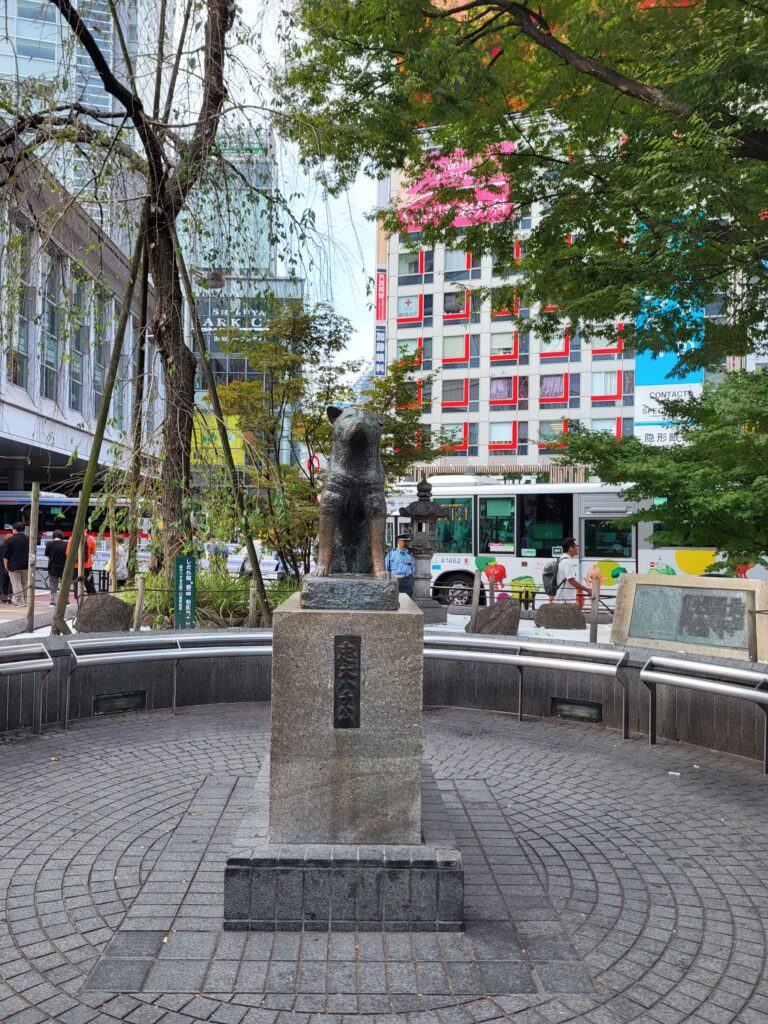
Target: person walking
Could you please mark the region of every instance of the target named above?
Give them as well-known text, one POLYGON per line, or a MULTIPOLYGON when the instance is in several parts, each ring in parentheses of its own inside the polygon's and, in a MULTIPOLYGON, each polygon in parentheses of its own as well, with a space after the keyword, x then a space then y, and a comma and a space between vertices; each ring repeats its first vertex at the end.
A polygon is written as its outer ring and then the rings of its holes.
POLYGON ((557 588, 556 600, 563 602, 578 602, 580 594, 589 595, 591 590, 578 580, 578 545, 574 537, 564 538, 563 545, 563 555, 558 559, 557 574, 557 588))
POLYGON ((16 522, 13 526, 13 532, 6 542, 3 559, 6 570, 10 576, 13 595, 12 603, 16 606, 24 606, 27 586, 27 578, 29 563, 29 539, 25 532, 24 522, 16 522))
MULTIPOLYGON (((128 552, 124 538, 121 536, 116 538, 115 572, 116 580, 116 589, 119 590, 123 588, 128 578, 128 552)), ((111 556, 106 567, 106 571, 111 574, 113 569, 111 556)))
MULTIPOLYGON (((96 551, 96 541, 91 531, 86 531, 84 539, 84 564, 81 572, 79 561, 76 567, 75 577, 73 580, 73 593, 76 601, 78 598, 78 579, 82 576, 86 593, 90 595, 96 594, 96 590, 93 578, 93 561, 96 551)), ((71 537, 67 544, 66 552, 68 555, 71 545, 71 537)))
POLYGON ((48 560, 47 572, 50 595, 49 605, 56 605, 58 592, 66 560, 67 544, 63 537, 63 532, 59 529, 55 529, 52 535, 52 539, 47 542, 45 548, 45 554, 48 560))
POLYGON ((399 592, 412 596, 414 589, 415 560, 413 555, 407 547, 408 534, 400 534, 396 540, 396 546, 387 553, 385 560, 385 568, 393 577, 397 579, 399 592))
POLYGON ((5 567, 5 544, 8 537, 3 537, 0 543, 0 603, 5 604, 11 604, 12 598, 12 590, 10 577, 5 567))

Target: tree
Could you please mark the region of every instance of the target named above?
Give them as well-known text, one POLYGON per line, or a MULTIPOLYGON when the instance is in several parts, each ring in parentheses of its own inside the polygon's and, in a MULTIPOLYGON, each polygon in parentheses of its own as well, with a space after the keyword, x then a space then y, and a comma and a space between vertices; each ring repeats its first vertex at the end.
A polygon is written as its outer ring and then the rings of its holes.
POLYGON ((652 540, 660 546, 710 547, 721 553, 729 571, 749 563, 768 565, 768 474, 768 374, 741 371, 727 374, 721 383, 705 383, 701 397, 659 403, 671 419, 679 423, 680 442, 666 447, 649 447, 632 437, 617 439, 605 433, 581 431, 560 436, 565 449, 556 457, 572 464, 584 464, 603 481, 623 485, 626 498, 644 503, 644 509, 630 517, 633 521, 653 521, 660 525, 652 540))
POLYGON ((385 424, 382 436, 382 456, 387 482, 392 483, 406 474, 414 463, 427 464, 444 455, 449 439, 442 431, 434 433, 422 423, 421 417, 431 403, 431 387, 435 374, 419 374, 420 358, 418 354, 404 357, 391 363, 386 376, 374 378, 364 396, 364 404, 369 408, 384 415, 385 424))
MULTIPOLYGON (((623 321, 625 343, 657 352, 678 345, 683 365, 713 365, 725 354, 737 355, 761 349, 768 309, 768 109, 766 105, 768 8, 755 0, 608 0, 549 0, 537 6, 505 0, 392 0, 383 11, 379 0, 303 0, 294 7, 290 43, 278 82, 285 111, 302 116, 285 122, 309 165, 320 168, 332 188, 349 182, 361 166, 376 174, 407 165, 411 182, 436 169, 436 154, 460 151, 474 162, 474 180, 498 198, 495 211, 465 231, 466 247, 512 262, 521 224, 515 212, 533 202, 543 203, 543 216, 527 240, 522 264, 528 292, 543 311, 532 325, 545 334, 561 330, 564 319, 588 341, 602 337, 623 321), (701 327, 672 304, 657 306, 641 332, 633 329, 650 296, 674 299, 697 308, 722 299, 724 316, 701 327)), ((424 241, 456 238, 455 205, 474 198, 472 188, 445 175, 431 191, 424 241)), ((400 216, 389 215, 387 226, 396 231, 400 216)), ((505 306, 510 296, 501 292, 493 300, 505 306)))
MULTIPOLYGON (((291 574, 297 576, 308 568, 319 515, 317 473, 312 455, 329 452, 330 426, 325 412, 327 405, 352 402, 352 392, 343 380, 360 367, 355 362, 337 362, 350 341, 351 325, 325 304, 307 307, 295 301, 272 308, 266 336, 231 332, 225 347, 233 354, 245 358, 255 379, 233 383, 218 389, 224 414, 235 419, 245 455, 246 475, 250 489, 249 518, 254 534, 264 536, 274 547, 291 574)), ((228 508, 226 502, 218 506, 220 510, 228 508)))
MULTIPOLYGON (((292 575, 308 570, 319 518, 318 495, 322 476, 313 456, 329 457, 333 435, 326 411, 329 405, 351 405, 355 396, 346 381, 361 369, 359 362, 338 361, 349 343, 352 325, 323 304, 308 307, 296 302, 277 307, 269 321, 269 336, 255 339, 252 335, 233 332, 227 346, 232 353, 245 357, 256 379, 234 383, 219 389, 224 414, 235 419, 244 452, 250 489, 249 520, 254 533, 269 539, 292 575)), ((420 420, 419 397, 432 382, 432 374, 415 379, 419 368, 418 356, 393 362, 386 377, 375 380, 363 394, 362 403, 386 417, 382 440, 382 457, 388 483, 403 475, 414 462, 429 462, 441 455, 442 434, 430 440, 420 420)), ((218 488, 207 483, 208 516, 217 516, 225 533, 234 527, 225 487, 218 488)), ((219 462, 214 443, 212 462, 219 462)))

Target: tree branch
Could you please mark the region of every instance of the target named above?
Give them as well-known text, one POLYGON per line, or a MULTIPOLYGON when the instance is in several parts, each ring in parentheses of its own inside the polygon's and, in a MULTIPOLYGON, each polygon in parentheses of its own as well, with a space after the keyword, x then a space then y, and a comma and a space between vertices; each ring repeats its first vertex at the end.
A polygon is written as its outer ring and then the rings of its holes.
POLYGON ((205 63, 203 71, 203 93, 198 121, 189 145, 178 165, 170 185, 170 203, 174 214, 179 211, 198 176, 203 163, 214 143, 222 108, 226 95, 224 79, 225 45, 226 37, 234 22, 235 10, 232 0, 208 0, 208 20, 206 31, 205 63))

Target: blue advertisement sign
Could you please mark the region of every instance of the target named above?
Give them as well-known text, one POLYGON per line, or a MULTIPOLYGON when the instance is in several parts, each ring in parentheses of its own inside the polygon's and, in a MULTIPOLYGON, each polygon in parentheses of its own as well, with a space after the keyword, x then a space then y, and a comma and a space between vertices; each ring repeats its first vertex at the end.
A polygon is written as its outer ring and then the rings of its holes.
POLYGON ((382 377, 386 375, 386 328, 383 324, 375 327, 375 360, 374 375, 378 377, 382 377))
MULTIPOLYGON (((703 381, 703 370, 699 368, 680 373, 674 370, 680 355, 676 350, 656 355, 650 352, 637 352, 635 360, 635 411, 634 436, 647 445, 668 445, 678 440, 677 425, 665 415, 659 405, 659 399, 686 399, 700 394, 703 381)), ((660 300, 649 300, 645 310, 637 317, 636 326, 638 333, 659 329, 654 323, 655 314, 660 313, 667 317, 671 309, 676 309, 679 314, 703 323, 704 311, 700 308, 686 308, 672 299, 660 300)))

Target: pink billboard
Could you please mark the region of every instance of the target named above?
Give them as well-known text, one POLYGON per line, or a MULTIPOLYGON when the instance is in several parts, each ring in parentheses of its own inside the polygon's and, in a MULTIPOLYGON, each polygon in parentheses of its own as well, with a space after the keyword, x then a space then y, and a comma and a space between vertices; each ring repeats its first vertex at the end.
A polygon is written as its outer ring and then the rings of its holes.
POLYGON ((469 157, 459 149, 449 156, 435 155, 430 166, 418 181, 407 188, 403 201, 405 207, 402 214, 407 231, 415 231, 427 226, 441 224, 450 216, 453 227, 465 227, 483 223, 493 223, 509 219, 515 210, 509 195, 509 182, 494 157, 495 152, 506 154, 514 151, 514 143, 508 141, 493 148, 486 159, 478 156, 469 157), (448 201, 435 195, 443 188, 461 189, 467 196, 457 196, 448 201))

